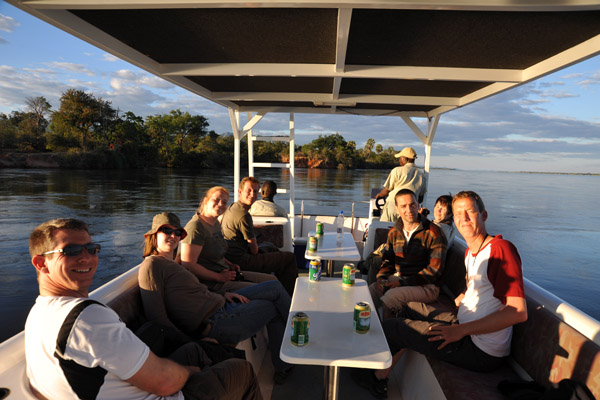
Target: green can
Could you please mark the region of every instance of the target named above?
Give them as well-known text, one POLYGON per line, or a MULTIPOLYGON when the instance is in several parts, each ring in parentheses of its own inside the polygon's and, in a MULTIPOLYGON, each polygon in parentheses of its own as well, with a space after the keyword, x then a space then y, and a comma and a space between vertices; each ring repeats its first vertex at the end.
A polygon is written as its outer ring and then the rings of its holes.
POLYGON ((347 263, 343 266, 342 275, 342 285, 346 287, 352 287, 355 283, 355 275, 356 271, 355 266, 353 263, 347 263))
POLYGON ((308 251, 310 254, 314 254, 317 252, 318 246, 318 241, 316 236, 309 236, 308 241, 308 251))
POLYGON ((320 259, 314 259, 310 261, 309 276, 309 280, 312 281, 320 281, 321 277, 321 263, 320 259))
POLYGON ((316 235, 318 236, 322 236, 323 234, 323 224, 322 222, 318 222, 316 225, 316 235))
POLYGON ((370 323, 371 311, 369 303, 365 302, 358 302, 354 308, 354 318, 353 323, 354 331, 361 334, 367 333, 370 329, 370 323))
POLYGON ((300 347, 304 346, 308 343, 309 339, 309 332, 310 320, 307 314, 303 312, 297 312, 292 316, 291 325, 291 340, 292 344, 300 347))

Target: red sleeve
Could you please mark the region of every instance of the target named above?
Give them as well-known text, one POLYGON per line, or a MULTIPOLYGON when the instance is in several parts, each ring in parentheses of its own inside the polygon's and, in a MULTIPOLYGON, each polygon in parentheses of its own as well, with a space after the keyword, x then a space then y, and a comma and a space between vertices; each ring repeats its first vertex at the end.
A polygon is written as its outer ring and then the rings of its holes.
POLYGON ((511 242, 504 240, 500 237, 496 237, 492 245, 490 257, 488 265, 488 278, 494 288, 494 297, 498 298, 505 305, 507 297, 525 297, 523 279, 521 259, 519 254, 515 246, 511 242))

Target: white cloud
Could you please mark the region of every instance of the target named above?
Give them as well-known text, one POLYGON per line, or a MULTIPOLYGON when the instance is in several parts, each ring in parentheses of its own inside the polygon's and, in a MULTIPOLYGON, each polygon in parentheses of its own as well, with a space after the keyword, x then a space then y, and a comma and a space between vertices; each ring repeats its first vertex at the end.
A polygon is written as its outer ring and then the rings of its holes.
POLYGON ((120 61, 120 59, 111 54, 108 53, 104 53, 102 57, 103 60, 109 62, 115 62, 120 61))
POLYGON ((110 80, 110 84, 111 88, 117 91, 122 87, 121 83, 122 81, 118 79, 114 78, 110 80))
POLYGON ((20 26, 19 22, 17 21, 13 18, 12 17, 1 14, 0 15, 0 31, 8 32, 9 33, 13 31, 16 27, 20 26))
POLYGON ((57 69, 66 71, 74 73, 80 73, 85 74, 89 76, 95 76, 96 74, 87 68, 85 65, 81 64, 66 62, 61 62, 56 61, 52 62, 46 63, 45 64, 57 69))
POLYGON ((136 75, 133 71, 129 70, 125 70, 123 69, 115 72, 114 75, 121 79, 131 81, 135 81, 136 79, 136 75))

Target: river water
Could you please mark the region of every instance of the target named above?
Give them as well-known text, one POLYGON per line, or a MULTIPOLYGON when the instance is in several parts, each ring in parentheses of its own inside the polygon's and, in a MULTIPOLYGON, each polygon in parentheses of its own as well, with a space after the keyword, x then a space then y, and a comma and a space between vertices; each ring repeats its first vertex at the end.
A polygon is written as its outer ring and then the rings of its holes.
MULTIPOLYGON (((0 342, 22 330, 27 314, 37 295, 36 275, 28 254, 28 236, 35 227, 46 220, 61 217, 76 217, 88 222, 94 241, 102 244, 99 267, 93 287, 98 287, 141 261, 143 234, 150 228, 152 216, 161 211, 176 212, 184 223, 190 218, 205 190, 215 184, 233 189, 232 170, 181 171, 165 169, 88 171, 84 170, 0 169, 0 307, 3 322, 0 326, 0 342)), ((425 205, 431 209, 437 195, 464 190, 475 190, 483 198, 489 213, 487 225, 489 234, 501 234, 516 245, 523 258, 524 276, 600 320, 600 216, 597 203, 600 198, 600 176, 535 174, 449 170, 431 170, 429 192, 425 205)), ((373 170, 353 170, 349 171, 296 169, 296 200, 305 199, 305 211, 309 214, 337 214, 341 208, 349 216, 352 200, 365 202, 356 204, 355 214, 362 216, 368 215, 367 201, 372 188, 381 188, 389 171, 373 170)), ((260 180, 273 179, 282 187, 289 185, 288 171, 258 170, 256 174, 260 180)), ((275 200, 287 208, 286 194, 279 194, 275 200)))

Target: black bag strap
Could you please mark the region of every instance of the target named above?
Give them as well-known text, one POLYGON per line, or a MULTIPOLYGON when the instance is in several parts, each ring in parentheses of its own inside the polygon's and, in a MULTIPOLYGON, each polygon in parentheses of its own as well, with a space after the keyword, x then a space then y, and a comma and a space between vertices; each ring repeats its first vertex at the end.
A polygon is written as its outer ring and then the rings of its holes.
POLYGON ((105 369, 101 367, 90 368, 81 365, 72 360, 65 359, 64 355, 68 338, 75 322, 82 311, 89 306, 93 304, 97 304, 106 307, 104 304, 94 300, 88 299, 76 305, 68 314, 59 331, 54 356, 58 359, 62 370, 70 386, 80 399, 91 400, 96 399, 101 387, 104 382, 104 378, 107 373, 105 369))

